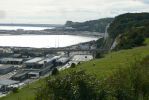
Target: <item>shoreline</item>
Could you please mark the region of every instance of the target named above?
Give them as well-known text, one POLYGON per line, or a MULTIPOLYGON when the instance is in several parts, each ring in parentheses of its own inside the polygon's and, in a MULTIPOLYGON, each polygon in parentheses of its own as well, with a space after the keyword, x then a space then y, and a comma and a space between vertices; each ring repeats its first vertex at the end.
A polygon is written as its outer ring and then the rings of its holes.
POLYGON ((95 32, 83 31, 71 31, 57 30, 47 30, 49 31, 43 30, 0 30, 0 35, 70 35, 85 36, 89 36, 102 37, 104 33, 95 32))
POLYGON ((58 35, 56 36, 65 35, 76 36, 89 37, 100 37, 98 38, 102 37, 99 35, 95 35, 81 34, 1 34, 0 32, 0 36, 27 36, 25 35, 31 36, 35 36, 40 35, 38 36, 43 35, 58 35))

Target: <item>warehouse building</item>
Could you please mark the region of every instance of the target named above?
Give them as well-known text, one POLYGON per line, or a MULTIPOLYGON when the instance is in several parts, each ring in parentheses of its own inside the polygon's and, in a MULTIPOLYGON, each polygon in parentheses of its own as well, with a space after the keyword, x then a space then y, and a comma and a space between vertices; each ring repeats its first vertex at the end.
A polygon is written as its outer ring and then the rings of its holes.
POLYGON ((31 59, 25 62, 24 63, 25 68, 30 69, 30 68, 35 69, 39 69, 43 66, 37 62, 39 62, 45 58, 37 57, 32 59, 31 59))
POLYGON ((60 58, 56 61, 56 62, 58 66, 65 65, 68 61, 69 63, 70 58, 68 57, 62 57, 60 58))
POLYGON ((24 63, 25 69, 41 69, 45 67, 52 66, 53 64, 53 60, 54 62, 55 58, 56 57, 52 56, 47 58, 37 57, 32 59, 25 62, 24 63))
POLYGON ((37 78, 44 75, 49 72, 52 68, 53 66, 53 61, 57 58, 53 56, 50 57, 45 58, 41 57, 37 57, 29 60, 25 62, 24 63, 24 69, 12 77, 13 80, 21 81, 31 78, 37 78))
POLYGON ((1 75, 6 74, 14 70, 14 66, 8 65, 0 65, 0 73, 1 75))
POLYGON ((20 82, 12 80, 6 79, 1 79, 0 82, 0 91, 3 92, 7 92, 11 90, 12 89, 8 87, 10 86, 18 83, 20 82))
POLYGON ((12 80, 21 81, 28 79, 28 75, 29 71, 20 70, 19 72, 11 77, 12 80))
POLYGON ((38 77, 42 76, 46 74, 51 70, 52 66, 49 66, 47 67, 41 69, 31 70, 30 71, 28 74, 28 77, 31 78, 40 78, 38 77))
POLYGON ((18 65, 23 63, 23 59, 21 58, 1 58, 0 61, 1 64, 11 64, 18 65))

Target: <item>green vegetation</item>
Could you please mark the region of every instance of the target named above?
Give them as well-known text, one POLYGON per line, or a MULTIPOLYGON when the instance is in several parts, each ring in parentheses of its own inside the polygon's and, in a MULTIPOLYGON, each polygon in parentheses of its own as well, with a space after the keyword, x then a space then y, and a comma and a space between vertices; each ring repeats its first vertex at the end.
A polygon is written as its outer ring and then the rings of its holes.
POLYGON ((59 72, 57 68, 54 68, 52 71, 52 75, 57 75, 59 72))
POLYGON ((76 66, 75 62, 74 64, 73 62, 71 65, 71 68, 75 68, 76 66))
POLYGON ((113 38, 117 38, 115 37, 119 36, 119 34, 123 34, 126 33, 131 30, 131 29, 136 30, 141 34, 145 35, 146 37, 149 36, 149 13, 128 13, 124 14, 117 16, 111 24, 109 28, 108 27, 108 32, 109 32, 111 37, 113 38))
MULTIPOLYGON (((119 69, 123 69, 122 70, 128 67, 129 68, 136 60, 141 60, 148 55, 149 55, 149 39, 146 39, 145 43, 148 45, 140 47, 139 47, 131 49, 118 51, 117 52, 113 52, 106 55, 105 56, 104 58, 98 59, 91 61, 83 63, 82 63, 74 68, 71 68, 67 70, 60 72, 59 75, 63 76, 70 72, 72 70, 77 71, 77 72, 81 70, 85 70, 85 73, 88 75, 94 75, 97 79, 102 80, 108 80, 110 76, 111 78, 114 72, 115 74, 119 69)), ((1 100, 34 100, 37 88, 40 88, 38 87, 43 86, 44 82, 43 80, 40 80, 36 82, 26 86, 24 88, 20 89, 18 93, 11 93, 7 96, 0 99, 1 100)), ((53 77, 55 77, 54 75, 53 77)))
POLYGON ((42 80, 39 80, 33 83, 29 84, 24 87, 20 89, 19 89, 17 93, 13 93, 13 92, 8 95, 5 97, 0 98, 0 100, 34 100, 35 99, 35 95, 37 88, 38 88, 44 84, 44 79, 40 79, 42 80))
POLYGON ((67 21, 65 25, 67 27, 71 27, 76 29, 74 30, 80 31, 84 31, 97 32, 104 33, 107 25, 114 19, 112 18, 104 18, 102 19, 89 21, 83 22, 77 22, 67 21))
POLYGON ((48 83, 44 86, 43 86, 40 88, 39 89, 36 96, 36 100, 96 100, 98 95, 97 89, 96 91, 98 85, 95 85, 99 83, 93 76, 89 75, 87 75, 84 71, 80 71, 76 72, 77 71, 73 71, 68 73, 66 74, 68 75, 61 76, 63 75, 59 75, 54 77, 49 77, 49 78, 46 83, 48 83))
POLYGON ((124 68, 120 68, 114 72, 111 76, 106 79, 102 79, 98 80, 95 76, 87 74, 83 71, 70 70, 66 73, 68 74, 63 74, 53 77, 49 77, 46 82, 47 83, 44 87, 42 86, 38 91, 36 96, 36 100, 148 100, 149 96, 149 79, 148 81, 149 73, 148 74, 149 66, 149 56, 148 56, 140 62, 136 61, 132 64, 124 68))
POLYGON ((140 46, 143 45, 145 38, 143 34, 136 32, 138 31, 133 30, 131 31, 130 31, 120 36, 117 41, 118 43, 115 49, 128 49, 134 47, 140 46))
POLYGON ((13 88, 12 92, 14 93, 18 93, 19 92, 19 88, 13 88))
POLYGON ((128 14, 123 14, 116 17, 112 23, 111 23, 109 28, 108 29, 109 34, 110 32, 110 37, 114 39, 117 39, 117 45, 115 49, 117 50, 122 49, 128 49, 139 46, 143 45, 144 39, 148 37, 149 37, 149 13, 126 13, 128 14))

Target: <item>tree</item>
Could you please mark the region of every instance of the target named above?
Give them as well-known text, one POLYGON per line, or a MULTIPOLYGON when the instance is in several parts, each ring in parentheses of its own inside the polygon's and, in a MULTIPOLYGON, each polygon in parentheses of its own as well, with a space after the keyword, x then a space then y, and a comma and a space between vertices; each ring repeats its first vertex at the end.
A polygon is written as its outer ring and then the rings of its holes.
POLYGON ((71 68, 75 68, 76 66, 75 62, 74 64, 73 62, 71 65, 71 68))
POLYGON ((96 54, 95 58, 99 59, 97 58, 102 58, 103 56, 104 55, 100 53, 96 53, 96 54))
POLYGON ((18 93, 19 91, 20 90, 16 87, 12 89, 13 94, 14 93, 18 93))
POLYGON ((116 49, 130 49, 130 48, 139 46, 143 45, 145 39, 144 35, 140 33, 137 29, 133 29, 127 32, 128 33, 123 34, 119 37, 118 46, 117 44, 116 49))
POLYGON ((54 68, 52 71, 52 75, 57 75, 59 72, 57 68, 54 68))

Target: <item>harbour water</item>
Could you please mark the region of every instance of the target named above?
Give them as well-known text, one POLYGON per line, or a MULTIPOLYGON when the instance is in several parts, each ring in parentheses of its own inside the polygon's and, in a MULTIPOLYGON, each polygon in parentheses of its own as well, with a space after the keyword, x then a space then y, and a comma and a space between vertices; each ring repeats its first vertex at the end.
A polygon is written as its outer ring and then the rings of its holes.
POLYGON ((0 35, 0 46, 4 46, 19 47, 26 47, 41 48, 45 48, 60 47, 64 47, 77 44, 85 42, 88 42, 93 40, 97 40, 99 38, 95 37, 80 36, 72 35, 0 35))
MULTIPOLYGON (((5 34, 1 34, 0 37, 0 46, 4 46, 17 47, 26 47, 41 48, 45 48, 60 47, 64 47, 73 45, 85 42, 88 42, 93 40, 97 40, 99 38, 95 37, 84 36, 70 35, 32 35, 34 34, 30 35, 29 34, 27 35, 15 35, 5 34)), ((38 30, 51 29, 55 27, 39 27, 23 26, 0 26, 0 30, 16 30, 20 29, 27 30, 38 30)))

